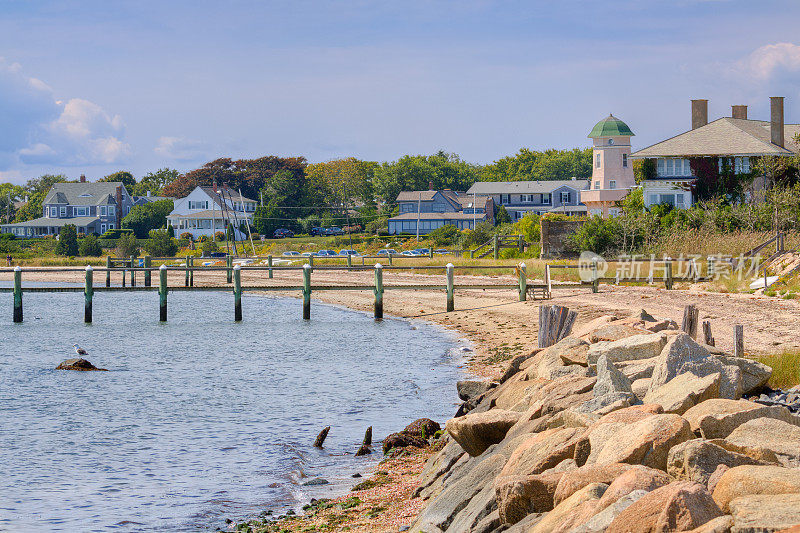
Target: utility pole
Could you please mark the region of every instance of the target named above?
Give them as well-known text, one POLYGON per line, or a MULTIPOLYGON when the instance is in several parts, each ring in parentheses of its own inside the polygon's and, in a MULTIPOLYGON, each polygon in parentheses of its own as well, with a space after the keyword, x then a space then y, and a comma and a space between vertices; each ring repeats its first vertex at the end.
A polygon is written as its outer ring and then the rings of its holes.
POLYGON ((418 206, 417 213, 418 215, 416 225, 416 238, 417 242, 419 242, 420 234, 420 230, 421 208, 421 192, 419 192, 418 206))
POLYGON ((476 212, 477 214, 476 208, 477 210, 476 197, 476 193, 473 193, 473 224, 472 229, 475 230, 477 221, 477 217, 476 212))

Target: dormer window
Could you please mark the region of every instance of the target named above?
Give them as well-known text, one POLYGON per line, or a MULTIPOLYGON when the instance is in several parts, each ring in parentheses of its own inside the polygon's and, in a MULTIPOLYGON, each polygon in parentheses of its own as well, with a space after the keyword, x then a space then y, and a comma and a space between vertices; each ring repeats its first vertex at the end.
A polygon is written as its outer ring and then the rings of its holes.
POLYGON ((81 198, 85 198, 92 197, 93 195, 89 193, 85 193, 78 196, 81 198))

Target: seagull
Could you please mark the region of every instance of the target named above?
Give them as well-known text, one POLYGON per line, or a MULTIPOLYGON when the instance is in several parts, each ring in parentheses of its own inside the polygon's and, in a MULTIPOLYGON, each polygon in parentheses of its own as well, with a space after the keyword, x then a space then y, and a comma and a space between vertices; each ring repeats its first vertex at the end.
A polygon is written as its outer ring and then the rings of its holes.
POLYGON ((80 356, 84 356, 89 354, 84 349, 80 347, 76 344, 73 344, 74 349, 76 353, 80 356))

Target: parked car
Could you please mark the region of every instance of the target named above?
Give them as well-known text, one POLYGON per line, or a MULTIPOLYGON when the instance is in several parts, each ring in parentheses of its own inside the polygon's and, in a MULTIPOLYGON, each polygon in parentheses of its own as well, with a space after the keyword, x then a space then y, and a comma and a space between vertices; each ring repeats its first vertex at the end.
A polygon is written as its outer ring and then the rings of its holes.
POLYGON ((324 229, 326 228, 318 227, 314 227, 309 231, 310 235, 315 236, 319 236, 324 234, 324 229))
POLYGON ((402 256, 411 257, 419 257, 421 254, 415 250, 406 250, 401 253, 402 256))
POLYGON ((314 252, 304 252, 300 254, 303 257, 310 257, 318 255, 314 252))
POLYGON ((299 252, 295 251, 284 251, 282 254, 282 256, 300 256, 301 254, 299 252))
POLYGON ((437 249, 432 253, 440 255, 445 255, 450 254, 450 251, 445 249, 437 249))
POLYGON ((274 231, 273 236, 275 238, 287 238, 294 237, 294 232, 285 228, 279 228, 274 231))
POLYGON ((343 256, 357 256, 359 255, 357 251, 350 249, 343 249, 339 251, 338 255, 343 256))
POLYGON ((396 250, 392 249, 382 249, 378 251, 377 251, 376 255, 395 255, 399 253, 396 250))
POLYGON ((339 227, 335 226, 332 226, 324 229, 325 232, 324 235, 329 236, 337 236, 344 235, 344 231, 339 227))
POLYGON ((320 250, 315 254, 318 256, 335 256, 338 254, 333 250, 320 250))
POLYGON ((430 253, 430 249, 428 248, 420 248, 418 249, 412 250, 416 252, 420 255, 429 255, 430 253))

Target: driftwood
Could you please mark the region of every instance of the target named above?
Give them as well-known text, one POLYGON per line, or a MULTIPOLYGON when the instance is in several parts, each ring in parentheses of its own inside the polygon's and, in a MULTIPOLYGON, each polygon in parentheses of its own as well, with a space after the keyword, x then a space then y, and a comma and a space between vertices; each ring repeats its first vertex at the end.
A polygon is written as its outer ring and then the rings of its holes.
POLYGON ((710 321, 703 321, 703 326, 704 344, 711 346, 715 346, 715 340, 712 334, 711 329, 711 325, 710 321))
POLYGON ((365 432, 364 438, 362 442, 362 446, 371 446, 372 442, 372 426, 369 426, 365 432))
POLYGON ((323 428, 316 438, 313 446, 319 448, 323 447, 324 440, 325 440, 331 427, 327 426, 327 427, 323 428))
POLYGON ((693 303, 685 307, 684 312, 682 326, 682 331, 688 334, 691 338, 696 339, 697 337, 697 331, 699 312, 697 308, 693 303))
POLYGON ((555 306, 543 306, 539 306, 539 320, 538 343, 539 348, 545 348, 553 345, 570 334, 578 312, 571 311, 566 307, 554 305, 555 306))

